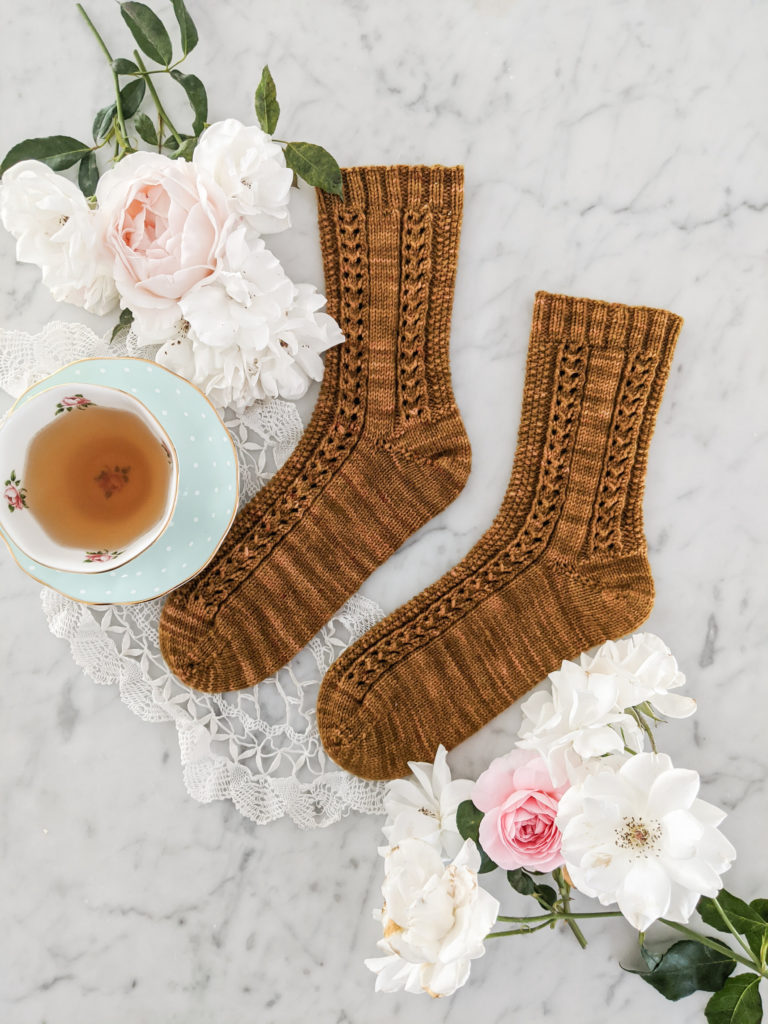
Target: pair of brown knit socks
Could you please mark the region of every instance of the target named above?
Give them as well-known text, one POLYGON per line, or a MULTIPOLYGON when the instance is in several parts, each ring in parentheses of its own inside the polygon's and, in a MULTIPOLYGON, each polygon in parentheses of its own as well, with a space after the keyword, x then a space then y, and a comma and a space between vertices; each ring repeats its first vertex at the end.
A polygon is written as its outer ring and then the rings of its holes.
MULTIPOLYGON (((347 649, 322 681, 317 710, 321 738, 333 760, 365 778, 390 778, 407 772, 407 760, 432 760, 439 742, 450 749, 488 722, 568 657, 638 627, 650 612, 654 594, 642 523, 642 495, 649 444, 681 320, 667 311, 538 293, 535 302, 517 450, 508 491, 493 525, 459 565, 347 649)), ((201 575, 169 596, 162 614, 160 638, 165 659, 185 683, 211 693, 255 685, 286 663, 404 540, 459 495, 470 470, 470 448, 450 386, 449 329, 461 215, 463 174, 460 168, 391 167, 344 170, 345 202, 319 192, 319 217, 329 311, 338 318, 347 341, 327 354, 324 380, 311 422, 293 456, 243 510, 215 560, 201 575)))

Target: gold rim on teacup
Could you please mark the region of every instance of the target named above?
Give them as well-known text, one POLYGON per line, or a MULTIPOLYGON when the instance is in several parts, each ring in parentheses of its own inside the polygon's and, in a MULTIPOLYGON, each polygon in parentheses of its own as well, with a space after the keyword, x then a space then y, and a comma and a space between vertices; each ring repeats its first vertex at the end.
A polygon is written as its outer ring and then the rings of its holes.
POLYGON ((58 571, 83 575, 92 575, 109 571, 128 564, 144 552, 162 536, 173 518, 179 490, 179 460, 171 438, 158 419, 138 397, 114 386, 94 383, 62 382, 43 389, 22 404, 23 394, 14 404, 0 429, 0 482, 5 478, 0 515, 3 529, 21 552, 41 566, 58 571), (4 451, 4 446, 19 439, 22 453, 14 461, 25 464, 30 443, 39 430, 60 415, 75 414, 97 405, 126 409, 137 414, 154 435, 163 449, 173 471, 168 485, 163 515, 157 523, 121 550, 84 550, 59 544, 50 538, 33 516, 21 518, 14 514, 29 511, 27 490, 15 467, 8 469, 12 453, 4 451), (13 433, 20 427, 20 419, 33 421, 17 439, 13 433), (61 558, 51 558, 51 551, 61 551, 61 558), (98 403, 95 398, 107 394, 106 400, 98 403), (58 395, 52 411, 49 403, 58 395), (44 407, 49 415, 42 415, 44 407))

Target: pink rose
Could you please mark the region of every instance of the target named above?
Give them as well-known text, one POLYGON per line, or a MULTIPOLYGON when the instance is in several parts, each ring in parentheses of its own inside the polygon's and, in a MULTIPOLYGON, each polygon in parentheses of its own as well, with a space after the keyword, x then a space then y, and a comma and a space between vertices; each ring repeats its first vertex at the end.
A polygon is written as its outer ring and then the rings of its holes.
POLYGON ((4 497, 10 507, 19 510, 23 508, 23 502, 20 493, 16 487, 11 485, 7 487, 4 492, 4 497))
POLYGON ((545 760, 533 751, 515 749, 505 756, 495 759, 476 781, 471 800, 484 814, 478 833, 482 847, 498 866, 507 870, 521 868, 547 872, 562 864, 561 848, 561 834, 555 823, 559 801, 568 786, 554 787, 545 760))
POLYGON ((73 407, 91 404, 89 400, 80 395, 76 396, 70 396, 62 398, 60 404, 64 407, 73 407))
POLYGON ((106 551, 99 551, 95 552, 87 552, 85 560, 87 562, 107 562, 113 559, 117 553, 106 551))
POLYGON ((177 303, 193 286, 215 272, 218 243, 228 229, 231 216, 226 199, 219 186, 196 170, 193 164, 182 159, 174 161, 160 154, 143 152, 128 155, 100 178, 96 193, 105 244, 113 257, 115 282, 124 306, 132 310, 141 342, 164 341, 182 316, 177 303))

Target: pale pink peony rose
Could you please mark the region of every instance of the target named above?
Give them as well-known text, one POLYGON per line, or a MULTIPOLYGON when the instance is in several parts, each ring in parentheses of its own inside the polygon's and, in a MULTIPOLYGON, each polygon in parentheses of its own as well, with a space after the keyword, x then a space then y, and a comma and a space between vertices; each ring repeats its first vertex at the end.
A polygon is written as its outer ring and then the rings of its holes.
POLYGON ((19 510, 24 507, 22 498, 20 493, 16 486, 7 486, 4 492, 4 497, 10 507, 14 509, 19 510))
POLYGON ((509 870, 523 868, 540 871, 550 871, 564 863, 561 853, 561 834, 555 823, 559 801, 569 786, 555 787, 544 759, 533 751, 516 749, 504 756, 495 759, 479 777, 472 793, 472 801, 484 814, 479 831, 480 843, 485 851, 499 867, 509 870))
POLYGON ((235 220, 222 190, 210 177, 200 174, 192 164, 183 160, 172 160, 160 154, 143 152, 129 155, 101 177, 96 191, 105 244, 113 256, 115 281, 123 305, 133 311, 140 340, 145 343, 164 341, 181 318, 178 302, 193 286, 215 272, 217 264, 216 254, 222 240, 235 220))
POLYGON ((81 395, 75 396, 68 396, 61 399, 60 404, 66 408, 93 404, 86 398, 81 395))

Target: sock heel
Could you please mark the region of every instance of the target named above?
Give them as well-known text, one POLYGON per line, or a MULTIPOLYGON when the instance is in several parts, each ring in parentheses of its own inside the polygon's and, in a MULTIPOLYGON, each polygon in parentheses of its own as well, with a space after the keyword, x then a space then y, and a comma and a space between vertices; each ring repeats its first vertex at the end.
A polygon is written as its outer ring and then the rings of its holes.
POLYGON ((442 478, 447 480, 457 496, 466 484, 471 468, 472 456, 470 443, 459 410, 455 408, 438 417, 421 420, 381 443, 382 449, 395 457, 400 464, 416 463, 426 468, 440 469, 442 478))
POLYGON ((581 600, 572 595, 583 607, 592 621, 587 630, 596 637, 589 646, 633 632, 648 619, 654 603, 655 589, 651 569, 646 553, 642 550, 631 554, 609 557, 593 557, 578 564, 562 565, 562 571, 576 586, 581 593, 581 600))

